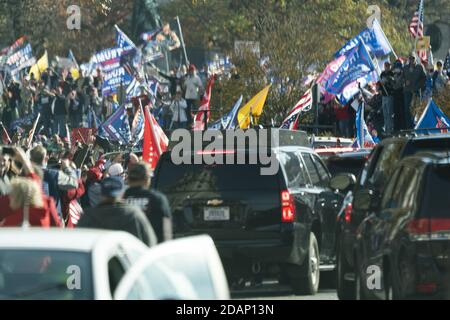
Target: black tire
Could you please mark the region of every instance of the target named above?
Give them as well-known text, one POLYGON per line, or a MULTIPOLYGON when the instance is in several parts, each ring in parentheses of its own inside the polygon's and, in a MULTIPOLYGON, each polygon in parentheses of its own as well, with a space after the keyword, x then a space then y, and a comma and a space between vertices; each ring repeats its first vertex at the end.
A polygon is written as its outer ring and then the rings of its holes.
POLYGON ((338 298, 341 300, 356 300, 356 281, 349 281, 345 280, 345 274, 352 272, 351 267, 348 263, 343 254, 340 248, 337 253, 336 276, 336 282, 338 298))
POLYGON ((305 260, 305 264, 303 267, 305 273, 296 279, 292 279, 292 287, 296 295, 315 295, 318 293, 320 282, 320 254, 319 249, 318 242, 314 234, 312 232, 310 235, 310 244, 306 259, 305 260))

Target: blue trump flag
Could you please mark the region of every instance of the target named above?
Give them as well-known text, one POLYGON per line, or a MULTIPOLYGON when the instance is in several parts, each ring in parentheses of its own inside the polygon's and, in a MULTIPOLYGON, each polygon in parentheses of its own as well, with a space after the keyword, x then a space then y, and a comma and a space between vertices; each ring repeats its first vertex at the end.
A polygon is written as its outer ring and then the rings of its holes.
POLYGON ((131 140, 131 131, 129 122, 128 117, 125 106, 121 106, 102 126, 103 136, 109 138, 110 141, 117 142, 123 145, 128 145, 131 140))
POLYGON ((236 128, 237 124, 237 115, 241 107, 243 100, 243 96, 241 96, 235 104, 232 110, 226 115, 212 124, 211 125, 209 129, 218 130, 232 130, 236 128))
POLYGON ((341 94, 346 86, 357 80, 366 76, 376 69, 375 68, 372 59, 363 42, 361 41, 357 46, 345 54, 346 59, 337 71, 331 76, 326 85, 326 91, 333 94, 337 95, 341 94))
POLYGON ((365 88, 368 84, 370 82, 378 82, 379 80, 378 74, 376 72, 372 72, 364 77, 357 80, 353 82, 346 86, 340 94, 336 96, 340 104, 345 105, 350 102, 353 97, 357 94, 360 93, 360 87, 365 88))
POLYGON ((136 49, 136 46, 132 40, 116 25, 115 24, 116 32, 116 42, 118 47, 124 49, 125 52, 128 52, 136 49))
POLYGON ((335 59, 345 54, 360 44, 361 40, 363 40, 368 49, 374 56, 378 57, 382 57, 391 54, 393 51, 392 47, 384 32, 381 27, 380 23, 375 18, 372 28, 367 28, 363 30, 360 34, 346 43, 340 50, 335 53, 335 59))
POLYGON ((447 133, 450 128, 450 118, 444 114, 442 110, 437 106, 435 102, 431 99, 427 107, 415 128, 420 133, 429 133, 427 132, 436 133, 447 133))
POLYGON ((375 144, 366 124, 364 117, 364 103, 361 103, 359 107, 358 111, 356 115, 356 139, 355 146, 359 148, 362 148, 373 147, 375 144))
POLYGON ((102 96, 109 96, 116 93, 120 87, 127 88, 132 82, 134 78, 121 66, 120 66, 104 74, 104 81, 102 85, 102 96))

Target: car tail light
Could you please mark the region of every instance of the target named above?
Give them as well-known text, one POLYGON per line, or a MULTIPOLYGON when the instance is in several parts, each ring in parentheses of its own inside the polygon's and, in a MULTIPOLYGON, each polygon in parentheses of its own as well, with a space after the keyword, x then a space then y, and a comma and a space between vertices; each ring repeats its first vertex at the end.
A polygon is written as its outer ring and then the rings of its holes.
POLYGON ((435 283, 424 283, 416 285, 416 292, 419 293, 426 294, 430 294, 436 292, 437 288, 437 284, 435 283))
POLYGON ((282 222, 285 223, 291 223, 295 221, 296 209, 295 200, 294 198, 289 191, 286 190, 281 193, 281 198, 282 218, 282 222))
POLYGON ((344 219, 346 223, 351 223, 352 215, 353 208, 352 203, 350 203, 345 207, 344 214, 344 219))
POLYGON ((431 240, 450 239, 450 219, 442 219, 427 218, 423 219, 415 219, 409 222, 406 229, 410 235, 414 240, 431 240))
POLYGON ((236 151, 232 150, 214 150, 206 151, 202 150, 204 151, 199 151, 198 150, 197 155, 227 155, 236 154, 236 151))

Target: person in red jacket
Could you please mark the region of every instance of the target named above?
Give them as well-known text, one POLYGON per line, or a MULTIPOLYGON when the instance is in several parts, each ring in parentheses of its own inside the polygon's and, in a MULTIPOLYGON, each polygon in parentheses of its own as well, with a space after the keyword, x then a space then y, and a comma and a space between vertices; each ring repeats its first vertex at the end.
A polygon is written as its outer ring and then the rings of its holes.
POLYGON ((11 184, 11 191, 9 195, 0 197, 0 225, 2 227, 14 227, 27 226, 48 228, 54 226, 60 226, 57 216, 56 208, 53 202, 43 194, 41 178, 36 174, 31 162, 26 156, 22 149, 18 148, 15 151, 15 160, 22 165, 22 176, 14 179, 11 184))

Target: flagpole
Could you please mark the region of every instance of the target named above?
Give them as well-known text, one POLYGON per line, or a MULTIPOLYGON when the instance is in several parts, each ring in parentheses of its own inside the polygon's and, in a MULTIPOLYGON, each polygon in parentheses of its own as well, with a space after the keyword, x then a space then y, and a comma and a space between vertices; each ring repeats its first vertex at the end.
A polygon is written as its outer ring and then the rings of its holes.
POLYGON ((33 126, 32 130, 32 134, 29 138, 28 145, 28 149, 30 148, 34 137, 37 126, 40 119, 41 115, 39 112, 36 120, 33 126))
POLYGON ((183 47, 183 51, 185 58, 187 64, 189 65, 190 63, 188 58, 186 49, 185 45, 184 38, 182 30, 180 20, 178 15, 176 18, 180 34, 180 39, 183 47))

